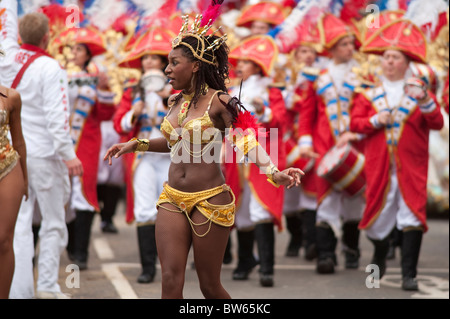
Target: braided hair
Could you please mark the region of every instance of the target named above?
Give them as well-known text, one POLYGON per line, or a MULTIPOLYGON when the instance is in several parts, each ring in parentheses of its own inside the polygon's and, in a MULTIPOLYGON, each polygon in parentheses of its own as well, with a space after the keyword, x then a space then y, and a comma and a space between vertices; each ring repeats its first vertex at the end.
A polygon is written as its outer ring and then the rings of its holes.
MULTIPOLYGON (((203 87, 205 83, 211 88, 216 90, 227 91, 226 81, 229 79, 229 70, 228 57, 229 49, 226 43, 222 43, 218 49, 214 53, 216 64, 210 64, 202 61, 196 58, 188 47, 183 45, 176 47, 182 50, 182 54, 192 62, 200 61, 200 66, 194 83, 196 90, 191 103, 195 106, 198 100, 203 93, 201 88, 203 87)), ((195 51, 201 45, 199 40, 195 37, 191 36, 185 36, 182 41, 190 45, 195 51)), ((218 37, 214 35, 208 40, 205 39, 205 45, 209 46, 208 42, 213 43, 218 37)), ((174 99, 175 105, 181 99, 182 95, 180 92, 174 99)), ((204 57, 212 60, 213 56, 211 55, 205 55, 204 57)))

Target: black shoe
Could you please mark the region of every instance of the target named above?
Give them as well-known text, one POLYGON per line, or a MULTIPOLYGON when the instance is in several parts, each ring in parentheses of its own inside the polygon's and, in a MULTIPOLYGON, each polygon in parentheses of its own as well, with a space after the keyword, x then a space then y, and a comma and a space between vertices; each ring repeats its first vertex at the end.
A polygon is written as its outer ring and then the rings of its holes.
POLYGON ((79 268, 79 270, 86 270, 88 268, 87 265, 87 261, 73 260, 73 263, 77 265, 79 268))
POLYGON ((418 284, 416 279, 414 278, 408 277, 404 277, 402 280, 402 289, 408 291, 418 291, 418 284))
POLYGON ((335 272, 335 263, 332 257, 325 257, 323 258, 319 258, 318 262, 317 260, 316 272, 320 274, 331 274, 335 272))
POLYGON ((389 249, 387 254, 386 257, 387 260, 391 260, 395 259, 395 246, 389 246, 389 249))
POLYGON ((138 276, 137 281, 139 283, 150 283, 154 281, 154 274, 147 273, 143 272, 142 274, 138 276))
POLYGON ((260 282, 261 286, 266 287, 273 287, 274 285, 273 275, 271 274, 260 274, 260 282))
POLYGON ((253 269, 255 267, 252 267, 248 269, 239 269, 239 268, 234 270, 233 272, 232 279, 235 280, 248 280, 249 275, 253 269))
POLYGON ((285 254, 286 257, 298 257, 299 255, 299 253, 300 247, 296 247, 288 246, 288 247, 285 254))
POLYGON ((305 254, 304 256, 306 260, 311 261, 317 258, 317 249, 315 244, 311 244, 305 248, 305 254))
POLYGON ((360 255, 358 251, 348 249, 348 250, 345 251, 345 268, 348 269, 358 269, 359 267, 359 257, 360 255))
POLYGON ((101 222, 101 229, 103 233, 118 233, 118 230, 115 225, 111 222, 101 222))

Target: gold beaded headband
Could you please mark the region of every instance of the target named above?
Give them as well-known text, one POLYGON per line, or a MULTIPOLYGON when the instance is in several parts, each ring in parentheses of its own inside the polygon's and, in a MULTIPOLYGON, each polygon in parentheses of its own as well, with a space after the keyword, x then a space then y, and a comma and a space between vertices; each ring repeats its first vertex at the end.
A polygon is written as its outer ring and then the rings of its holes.
POLYGON ((182 16, 184 22, 177 37, 172 40, 172 50, 181 45, 188 47, 196 58, 209 64, 218 65, 214 53, 227 39, 227 34, 217 38, 211 43, 210 41, 212 36, 222 28, 220 27, 209 35, 206 35, 212 26, 213 21, 211 18, 206 24, 202 24, 203 16, 199 13, 195 18, 190 30, 188 29, 189 21, 189 15, 182 16), (183 42, 183 38, 187 37, 190 36, 194 37, 200 42, 196 50, 190 44, 183 42))

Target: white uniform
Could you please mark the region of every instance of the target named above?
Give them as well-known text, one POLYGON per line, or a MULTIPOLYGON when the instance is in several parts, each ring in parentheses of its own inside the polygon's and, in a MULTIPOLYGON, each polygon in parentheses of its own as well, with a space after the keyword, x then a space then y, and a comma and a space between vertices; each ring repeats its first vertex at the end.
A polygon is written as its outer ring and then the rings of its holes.
MULTIPOLYGON (((41 56, 29 66, 17 88, 22 100, 22 128, 27 148, 27 159, 29 182, 29 200, 22 202, 16 225, 14 238, 15 270, 9 298, 34 298, 34 284, 32 259, 34 255, 32 224, 33 213, 35 206, 39 206, 42 217, 42 222, 39 234, 40 240, 40 249, 38 265, 37 291, 61 292, 58 282, 60 255, 66 246, 67 238, 67 230, 65 220, 65 206, 69 198, 70 190, 68 171, 63 161, 77 158, 70 138, 69 123, 69 107, 67 98, 67 75, 60 67, 57 61, 47 56, 41 56)), ((6 56, 0 59, 0 84, 10 88, 22 65, 37 51, 21 49, 18 44, 18 30, 17 1, 9 0, 1 0, 0 10, 6 8, 1 20, 3 25, 0 37, 6 56)))
MULTIPOLYGON (((161 153, 145 152, 138 154, 133 166, 134 215, 137 225, 146 223, 154 224, 156 220, 157 210, 156 203, 163 189, 163 184, 168 180, 168 172, 171 161, 170 157, 170 153, 161 153)), ((145 108, 143 113, 138 120, 141 127, 137 137, 148 139, 157 138, 163 136, 160 130, 160 126, 167 112, 162 102, 162 98, 154 92, 149 91, 145 93, 145 108)), ((131 121, 134 112, 131 110, 124 115, 121 121, 121 126, 124 132, 130 132, 133 128, 131 121)), ((137 102, 138 97, 133 102, 137 102)))

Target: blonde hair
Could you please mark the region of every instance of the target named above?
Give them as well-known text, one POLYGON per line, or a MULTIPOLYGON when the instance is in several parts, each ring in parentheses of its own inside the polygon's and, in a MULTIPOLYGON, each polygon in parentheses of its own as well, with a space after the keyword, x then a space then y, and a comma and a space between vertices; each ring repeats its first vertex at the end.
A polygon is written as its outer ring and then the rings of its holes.
POLYGON ((23 43, 38 46, 41 42, 44 37, 49 31, 49 19, 45 14, 36 12, 25 15, 21 18, 19 22, 19 33, 23 43))

